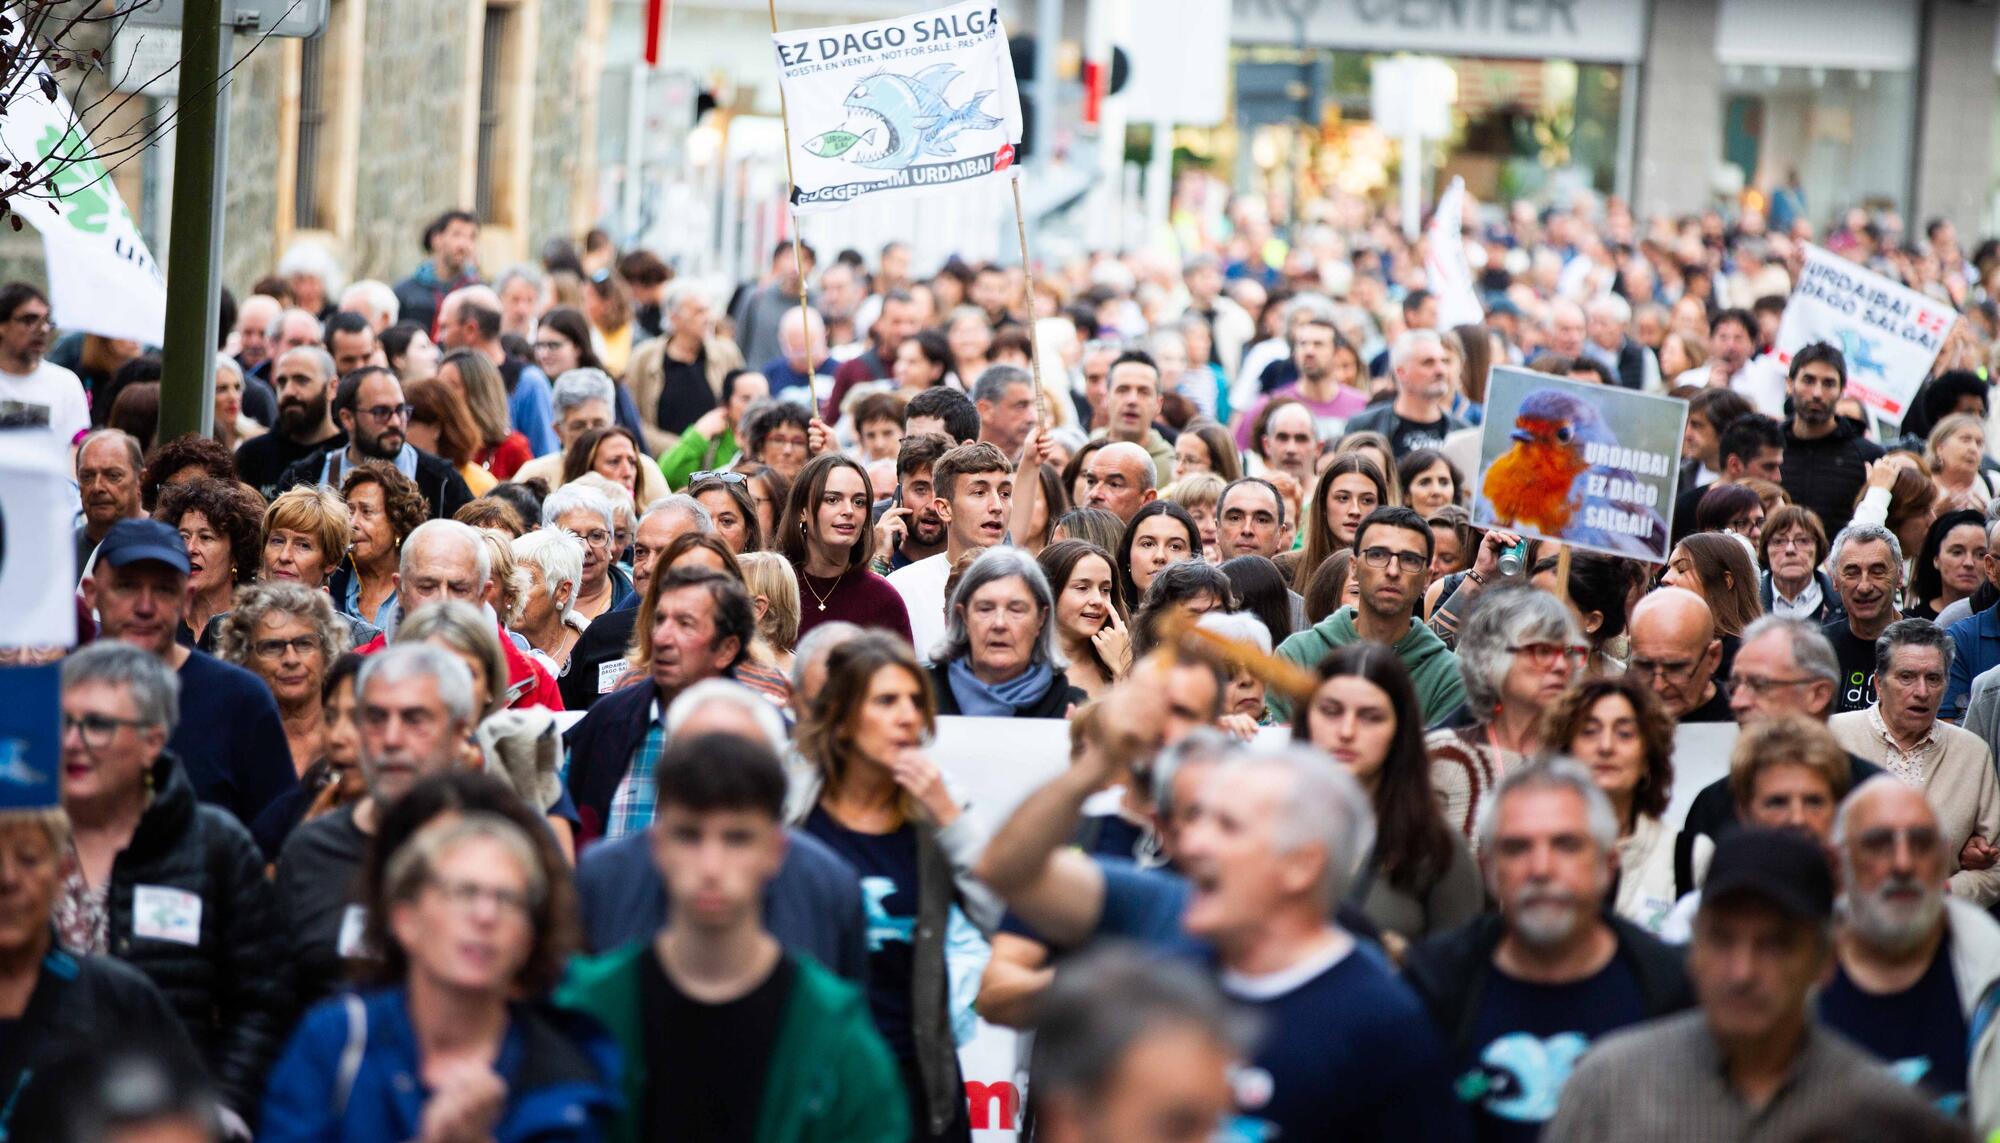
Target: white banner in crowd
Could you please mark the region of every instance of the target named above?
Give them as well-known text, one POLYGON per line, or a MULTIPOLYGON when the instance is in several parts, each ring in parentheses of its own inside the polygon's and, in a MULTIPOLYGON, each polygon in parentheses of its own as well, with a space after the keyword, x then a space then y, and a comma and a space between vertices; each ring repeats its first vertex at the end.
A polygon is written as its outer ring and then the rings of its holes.
POLYGON ((49 444, 49 435, 41 430, 10 432, 0 428, 0 599, 7 600, 7 621, 0 624, 0 648, 68 648, 76 642, 75 581, 72 508, 74 501, 63 450, 49 444))
POLYGON ((1478 298, 1463 241, 1464 178, 1455 176, 1437 205, 1427 232, 1425 265, 1427 282, 1438 303, 1438 327, 1442 328, 1483 323, 1485 314, 1478 298))
POLYGON ((9 206, 43 235, 53 321, 58 327, 154 345, 164 342, 166 294, 162 272, 67 99, 51 83, 52 100, 38 82, 23 83, 0 117, 0 152, 10 166, 26 162, 55 177, 53 190, 13 197, 9 206))
POLYGON ((834 210, 855 199, 964 186, 1005 173, 1012 165, 1024 125, 1007 39, 995 3, 972 0, 950 7, 881 21, 786 32, 773 36, 790 131, 794 210, 801 214, 834 210))
POLYGON ((1849 393, 1857 397, 1871 412, 1892 424, 1899 424, 1919 386, 1925 380, 1957 316, 1950 304, 1929 298, 1820 247, 1807 244, 1803 269, 1785 308, 1777 339, 1775 356, 1780 368, 1788 371, 1792 356, 1807 344, 1824 341, 1841 349, 1846 360, 1849 393))

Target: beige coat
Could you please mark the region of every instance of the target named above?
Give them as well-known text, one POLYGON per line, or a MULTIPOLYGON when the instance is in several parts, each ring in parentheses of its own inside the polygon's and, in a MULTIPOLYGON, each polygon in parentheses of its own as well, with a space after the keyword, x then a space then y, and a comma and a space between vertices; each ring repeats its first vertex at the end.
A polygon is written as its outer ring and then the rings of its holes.
MULTIPOLYGON (((664 431, 654 421, 664 381, 663 360, 669 338, 663 335, 640 344, 632 350, 623 379, 632 394, 640 415, 647 451, 657 456, 671 450, 680 434, 664 431)), ((744 357, 734 342, 724 338, 708 338, 704 345, 705 376, 716 401, 720 405, 724 377, 731 371, 745 367, 744 357)))
MULTIPOLYGON (((1945 845, 1949 892, 1987 909, 2000 900, 2000 866, 1980 871, 1960 870, 1957 860, 1962 846, 1971 836, 2000 840, 2000 779, 1996 777, 1991 749, 1977 735, 1945 722, 1936 725, 1941 752, 1925 765, 1922 789, 1938 819, 1945 845)), ((1827 724, 1844 749, 1878 765, 1885 765, 1889 747, 1870 724, 1869 709, 1834 715, 1827 724)))

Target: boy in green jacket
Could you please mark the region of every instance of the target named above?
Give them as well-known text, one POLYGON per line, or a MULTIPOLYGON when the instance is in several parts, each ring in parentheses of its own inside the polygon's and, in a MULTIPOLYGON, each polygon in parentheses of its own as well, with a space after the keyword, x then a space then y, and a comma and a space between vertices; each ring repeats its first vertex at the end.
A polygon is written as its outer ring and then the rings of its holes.
POLYGON ((574 962, 556 1002, 599 1019, 619 1043, 626 1063, 619 1079, 625 1106, 609 1138, 620 1143, 649 1139, 786 1143, 902 1141, 908 1137, 907 1101, 892 1055, 880 1039, 861 993, 809 958, 786 952, 762 925, 762 891, 782 865, 786 841, 782 821, 786 782, 780 762, 766 747, 732 735, 712 734, 670 744, 656 768, 657 814, 650 828, 654 860, 662 874, 669 903, 668 922, 654 939, 574 962))

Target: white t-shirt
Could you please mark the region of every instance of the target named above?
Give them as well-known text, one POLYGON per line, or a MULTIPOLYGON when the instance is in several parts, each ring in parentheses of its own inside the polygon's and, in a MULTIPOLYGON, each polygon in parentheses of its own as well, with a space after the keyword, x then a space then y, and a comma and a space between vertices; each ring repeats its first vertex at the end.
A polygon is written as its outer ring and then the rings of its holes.
POLYGON ((46 428, 59 445, 67 447, 78 433, 90 428, 89 408, 83 384, 76 374, 63 367, 43 360, 32 374, 21 375, 0 371, 0 425, 15 430, 32 427, 46 428))
POLYGON ((945 587, 950 577, 948 553, 942 553, 918 560, 892 572, 886 579, 903 599, 911 627, 914 648, 920 661, 930 663, 937 646, 945 638, 947 627, 945 616, 945 587))

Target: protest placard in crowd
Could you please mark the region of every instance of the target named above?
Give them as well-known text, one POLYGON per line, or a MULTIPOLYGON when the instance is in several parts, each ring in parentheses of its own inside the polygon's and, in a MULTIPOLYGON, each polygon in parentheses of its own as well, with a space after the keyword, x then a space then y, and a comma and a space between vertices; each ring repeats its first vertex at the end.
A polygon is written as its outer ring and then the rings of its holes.
POLYGON ((1431 290, 1438 300, 1438 320, 1441 327, 1481 323, 1485 315, 1476 290, 1463 239, 1464 179, 1456 176, 1438 202, 1426 234, 1425 274, 1431 290))
POLYGON ((773 35, 789 122, 794 184, 792 206, 799 213, 829 211, 862 197, 965 186, 1008 171, 1022 136, 1023 119, 1006 35, 993 4, 971 0, 948 8, 868 23, 789 31, 773 35))
POLYGON ((1917 390, 1927 376, 1957 317, 1950 305, 1904 287, 1845 258, 1808 243, 1805 247, 1805 263, 1785 310, 1776 341, 1776 359, 1782 367, 1805 345, 1824 341, 1841 349, 1848 367, 1847 391, 1887 422, 1900 424, 1917 390))
POLYGON ((1674 503, 1687 403, 1680 399, 1564 379, 1501 366, 1492 370, 1472 513, 1474 526, 1499 528, 1608 554, 1665 562, 1670 541, 1667 519, 1674 503))
POLYGON ((8 600, 7 621, 0 624, 0 649, 68 647, 76 642, 74 545, 72 541, 72 515, 75 499, 60 451, 47 447, 40 433, 0 430, 0 597, 8 600))

